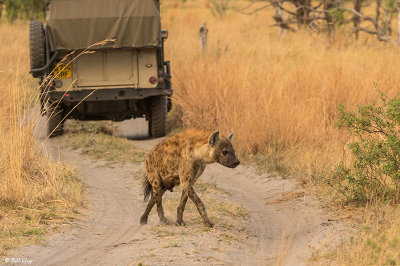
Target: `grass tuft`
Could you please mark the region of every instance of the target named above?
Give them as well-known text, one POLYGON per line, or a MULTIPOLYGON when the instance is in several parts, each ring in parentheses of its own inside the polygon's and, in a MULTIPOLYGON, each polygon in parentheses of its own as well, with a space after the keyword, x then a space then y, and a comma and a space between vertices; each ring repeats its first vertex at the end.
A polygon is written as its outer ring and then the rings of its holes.
POLYGON ((11 24, 0 22, 0 29, 0 82, 1 86, 0 103, 0 256, 5 255, 7 251, 19 245, 29 243, 39 243, 47 232, 57 230, 62 225, 70 223, 77 214, 77 209, 82 206, 84 202, 82 194, 83 184, 78 180, 76 171, 72 168, 59 162, 52 161, 46 154, 44 150, 37 142, 34 136, 37 125, 40 118, 31 111, 37 101, 39 90, 29 75, 28 38, 27 23, 18 22, 11 24))
POLYGON ((117 162, 122 163, 139 163, 143 162, 146 156, 147 152, 136 147, 130 140, 114 135, 115 131, 112 122, 91 122, 73 121, 69 120, 65 125, 65 133, 62 138, 65 145, 75 149, 80 149, 82 153, 87 155, 94 160, 104 160, 113 163, 117 162))

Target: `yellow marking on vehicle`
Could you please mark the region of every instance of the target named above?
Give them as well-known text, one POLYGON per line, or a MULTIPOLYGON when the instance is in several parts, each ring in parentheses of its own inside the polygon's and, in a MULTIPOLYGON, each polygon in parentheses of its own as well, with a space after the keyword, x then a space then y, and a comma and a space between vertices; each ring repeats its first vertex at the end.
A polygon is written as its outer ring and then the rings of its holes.
POLYGON ((57 79, 61 79, 70 78, 72 75, 72 67, 73 66, 64 64, 60 64, 56 66, 54 70, 54 74, 57 79))

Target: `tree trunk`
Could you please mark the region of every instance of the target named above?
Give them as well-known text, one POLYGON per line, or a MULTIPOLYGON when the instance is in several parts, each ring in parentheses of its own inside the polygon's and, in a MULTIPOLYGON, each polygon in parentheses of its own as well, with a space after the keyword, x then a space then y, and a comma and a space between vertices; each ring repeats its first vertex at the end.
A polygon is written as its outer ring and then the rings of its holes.
POLYGON ((200 42, 201 50, 203 54, 206 52, 207 42, 207 38, 208 30, 205 22, 203 22, 199 30, 200 38, 200 42))
POLYGON ((294 3, 295 6, 297 11, 296 12, 296 18, 298 26, 299 27, 306 25, 309 21, 309 14, 311 11, 311 0, 295 0, 294 3))
POLYGON ((397 41, 399 45, 400 43, 400 0, 396 0, 396 4, 398 13, 398 17, 397 24, 398 25, 397 32, 397 41))
POLYGON ((327 10, 328 12, 325 13, 325 18, 327 25, 327 31, 329 39, 330 40, 332 39, 332 35, 334 30, 334 26, 332 16, 330 15, 329 10, 335 7, 335 5, 333 1, 331 0, 324 0, 324 10, 327 10))
MULTIPOLYGON (((283 21, 282 10, 279 5, 276 5, 275 8, 275 16, 279 19, 281 20, 279 21, 283 21)), ((279 28, 279 36, 282 36, 284 32, 284 30, 281 26, 277 27, 279 28)))
MULTIPOLYGON (((359 34, 360 17, 355 15, 353 17, 353 21, 354 29, 356 40, 358 40, 359 34)), ((354 10, 358 12, 359 13, 361 13, 361 0, 354 0, 354 10)))
POLYGON ((0 0, 0 20, 2 18, 3 6, 3 0, 0 0))
POLYGON ((381 6, 381 0, 376 0, 376 15, 375 19, 376 23, 376 28, 378 39, 379 40, 381 41, 386 39, 387 35, 386 34, 386 29, 384 28, 382 29, 380 24, 381 6))
POLYGON ((380 13, 381 1, 381 0, 376 0, 376 17, 375 19, 379 26, 380 13))

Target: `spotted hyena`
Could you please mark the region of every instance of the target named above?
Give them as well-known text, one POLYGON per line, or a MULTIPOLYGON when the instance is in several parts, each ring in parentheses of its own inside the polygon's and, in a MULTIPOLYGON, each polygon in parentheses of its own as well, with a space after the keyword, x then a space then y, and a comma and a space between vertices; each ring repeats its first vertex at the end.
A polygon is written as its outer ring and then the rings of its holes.
POLYGON ((185 225, 182 218, 184 210, 188 197, 191 199, 197 208, 206 226, 212 227, 213 225, 208 217, 203 203, 194 190, 193 186, 196 181, 202 174, 207 164, 217 163, 233 169, 241 163, 236 156, 231 142, 233 134, 232 132, 227 138, 220 137, 218 131, 214 132, 194 129, 190 129, 170 137, 157 145, 153 149, 148 155, 145 162, 146 171, 143 184, 145 202, 150 197, 147 207, 140 219, 140 224, 146 224, 152 207, 157 203, 157 210, 161 223, 169 224, 165 217, 162 204, 162 197, 166 190, 172 190, 175 186, 182 185, 182 191, 181 199, 177 209, 177 225, 185 225))

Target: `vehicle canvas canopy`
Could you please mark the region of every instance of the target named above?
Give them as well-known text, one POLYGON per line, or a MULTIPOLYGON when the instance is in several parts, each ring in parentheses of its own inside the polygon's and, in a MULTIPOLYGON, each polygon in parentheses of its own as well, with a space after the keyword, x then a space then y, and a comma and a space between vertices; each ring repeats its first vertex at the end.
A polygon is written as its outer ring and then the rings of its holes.
POLYGON ((130 48, 151 47, 158 46, 160 42, 160 13, 158 0, 50 0, 47 9, 46 17, 49 42, 52 51, 85 49, 94 44, 107 39, 114 39, 116 42, 108 42, 103 45, 94 47, 91 49, 108 48, 130 48))

